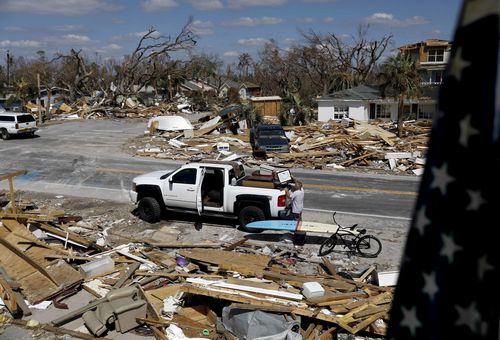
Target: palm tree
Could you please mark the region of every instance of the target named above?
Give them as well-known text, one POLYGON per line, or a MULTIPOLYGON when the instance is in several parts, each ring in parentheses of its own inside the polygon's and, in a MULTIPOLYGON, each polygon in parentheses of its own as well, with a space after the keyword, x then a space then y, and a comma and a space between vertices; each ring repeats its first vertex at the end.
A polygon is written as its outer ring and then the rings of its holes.
POLYGON ((416 63, 412 60, 410 56, 406 54, 399 53, 395 56, 392 56, 387 59, 382 66, 381 74, 380 75, 383 82, 382 87, 384 95, 392 96, 398 100, 398 114, 397 118, 398 136, 402 138, 403 130, 403 115, 404 103, 407 98, 418 95, 420 92, 421 77, 418 73, 416 63))

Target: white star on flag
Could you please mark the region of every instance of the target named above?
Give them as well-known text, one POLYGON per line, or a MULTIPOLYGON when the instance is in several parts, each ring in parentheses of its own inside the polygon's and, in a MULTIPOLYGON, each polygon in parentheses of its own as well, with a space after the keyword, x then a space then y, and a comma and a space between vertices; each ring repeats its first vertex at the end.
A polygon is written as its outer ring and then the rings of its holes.
POLYGON ((403 319, 400 325, 408 327, 412 336, 414 336, 417 328, 421 327, 422 325, 418 318, 416 314, 416 308, 413 308, 407 309, 404 307, 402 307, 403 319))
POLYGON ((472 127, 470 121, 471 117, 472 116, 468 115, 467 116, 463 118, 460 122, 460 134, 459 143, 465 147, 468 147, 469 139, 471 136, 480 134, 480 131, 472 127))
POLYGON ((426 213, 425 206, 422 206, 419 211, 417 215, 416 220, 415 226, 421 235, 424 235, 426 226, 430 224, 430 220, 427 218, 426 213))
POLYGON ((477 331, 478 326, 481 319, 480 315, 477 310, 475 303, 476 302, 472 302, 468 308, 464 308, 458 305, 455 305, 455 309, 458 311, 459 317, 455 324, 455 325, 459 326, 460 325, 464 325, 468 327, 473 333, 477 331))
POLYGON ((423 290, 429 297, 431 301, 432 300, 433 300, 435 295, 439 290, 438 286, 436 282, 436 276, 434 272, 432 272, 429 274, 424 273, 423 275, 425 283, 423 290))
POLYGON ((485 273, 494 269, 494 265, 493 267, 487 260, 487 256, 485 255, 478 260, 478 275, 480 280, 483 280, 485 273))
POLYGON ((448 174, 448 167, 447 163, 445 163, 439 168, 436 167, 432 168, 433 180, 431 184, 431 188, 438 188, 441 192, 441 194, 445 195, 446 193, 447 188, 448 184, 454 181, 454 178, 448 174))
POLYGON ((443 246, 439 255, 446 256, 449 262, 453 263, 454 256, 455 252, 457 252, 463 249, 464 248, 456 244, 452 236, 448 236, 444 234, 442 236, 443 246))
POLYGON ((466 210, 470 210, 473 211, 477 210, 486 202, 483 198, 480 191, 467 190, 467 193, 470 199, 470 201, 466 209, 466 210))
POLYGON ((450 73, 457 81, 460 81, 462 76, 462 72, 464 68, 468 67, 472 64, 470 62, 466 61, 462 58, 462 49, 458 48, 455 55, 454 56, 451 64, 450 73))

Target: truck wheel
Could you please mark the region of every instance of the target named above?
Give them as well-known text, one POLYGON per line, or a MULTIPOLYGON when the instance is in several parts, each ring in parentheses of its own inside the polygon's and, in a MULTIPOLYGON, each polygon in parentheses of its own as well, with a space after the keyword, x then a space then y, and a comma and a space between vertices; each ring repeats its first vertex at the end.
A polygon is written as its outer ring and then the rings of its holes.
POLYGON ((151 197, 144 197, 139 201, 138 206, 138 212, 141 219, 145 221, 150 223, 154 223, 159 221, 161 216, 161 207, 159 203, 155 198, 151 197))
POLYGON ((7 140, 11 137, 10 136, 9 132, 5 129, 1 129, 0 133, 0 137, 4 140, 7 140))
POLYGON ((246 228, 246 224, 250 223, 251 222, 264 220, 265 218, 264 212, 258 207, 254 206, 248 206, 243 208, 240 212, 238 217, 239 219, 240 228, 245 231, 247 232, 258 233, 262 232, 264 230, 250 228, 246 228))

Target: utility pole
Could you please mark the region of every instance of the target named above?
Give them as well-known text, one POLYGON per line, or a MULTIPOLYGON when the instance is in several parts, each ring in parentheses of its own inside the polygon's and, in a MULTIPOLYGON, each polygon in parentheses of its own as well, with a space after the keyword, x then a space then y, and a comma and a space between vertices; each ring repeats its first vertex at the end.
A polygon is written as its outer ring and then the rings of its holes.
POLYGON ((40 75, 41 74, 37 73, 37 81, 38 91, 37 104, 38 116, 39 126, 41 126, 42 122, 42 115, 41 102, 41 98, 40 79, 40 75))
POLYGON ((9 88, 10 84, 10 67, 11 59, 10 52, 11 51, 7 50, 7 85, 9 88))

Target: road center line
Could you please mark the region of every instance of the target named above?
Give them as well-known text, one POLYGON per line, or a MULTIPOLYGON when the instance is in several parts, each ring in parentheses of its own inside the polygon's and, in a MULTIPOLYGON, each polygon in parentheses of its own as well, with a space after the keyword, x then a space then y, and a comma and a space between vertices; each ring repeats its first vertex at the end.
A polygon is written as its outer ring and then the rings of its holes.
POLYGON ((328 210, 321 209, 307 208, 302 209, 305 211, 309 211, 325 213, 333 214, 335 212, 341 214, 357 216, 369 217, 380 218, 391 219, 400 220, 411 221, 411 218, 405 217, 391 216, 383 215, 371 214, 357 213, 340 211, 328 210))
MULTIPOLYGON (((416 192, 406 191, 402 191, 382 189, 367 188, 346 186, 325 185, 304 183, 304 187, 307 188, 330 189, 340 190, 347 191, 370 192, 375 193, 382 193, 395 195, 399 195, 416 196, 417 194, 416 192)), ((108 168, 96 168, 96 171, 103 172, 125 173, 134 174, 142 174, 146 173, 145 171, 135 170, 122 169, 108 168)))
POLYGON ((332 189, 348 191, 358 191, 378 193, 384 193, 396 195, 401 195, 416 196, 417 194, 416 192, 406 191, 402 191, 383 189, 365 188, 361 187, 341 186, 330 185, 310 184, 304 183, 304 188, 332 189))

